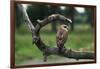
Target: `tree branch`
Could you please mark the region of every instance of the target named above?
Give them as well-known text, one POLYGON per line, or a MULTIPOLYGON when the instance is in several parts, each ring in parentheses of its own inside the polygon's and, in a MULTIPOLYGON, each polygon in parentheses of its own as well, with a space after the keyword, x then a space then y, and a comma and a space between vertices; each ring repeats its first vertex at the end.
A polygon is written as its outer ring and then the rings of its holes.
POLYGON ((22 12, 23 16, 23 17, 29 28, 32 33, 32 30, 36 30, 35 29, 32 23, 29 18, 25 8, 24 9, 23 4, 17 4, 18 7, 21 12, 22 12))
POLYGON ((53 48, 49 46, 45 45, 45 42, 44 44, 40 37, 40 34, 39 33, 41 28, 49 23, 51 23, 51 22, 56 20, 65 21, 67 23, 72 23, 72 21, 66 17, 62 15, 58 14, 53 14, 42 20, 37 20, 37 22, 38 22, 36 26, 34 27, 27 14, 26 10, 20 5, 19 6, 21 10, 24 15, 24 17, 28 25, 30 30, 31 30, 32 34, 32 40, 34 44, 35 42, 35 44, 38 48, 38 49, 42 51, 44 56, 44 61, 47 61, 47 56, 52 55, 57 55, 69 58, 73 58, 78 60, 79 59, 94 59, 94 53, 84 52, 77 52, 73 51, 70 49, 63 48, 61 53, 60 54, 57 47, 54 48, 53 46, 53 48))
POLYGON ((44 54, 48 56, 51 55, 57 55, 69 58, 73 58, 77 60, 82 59, 94 59, 94 53, 88 52, 77 52, 73 51, 70 49, 63 48, 62 52, 60 53, 57 51, 60 49, 56 48, 50 48, 50 47, 46 49, 44 54))
MULTIPOLYGON (((51 47, 44 44, 41 39, 39 39, 36 43, 35 41, 36 46, 41 50, 42 50, 44 57, 44 61, 47 61, 47 56, 52 55, 57 55, 69 58, 73 58, 78 60, 79 59, 94 59, 94 53, 84 52, 77 52, 70 50, 72 49, 67 49, 63 48, 61 53, 58 52, 58 48, 57 47, 55 48, 51 48, 51 47)), ((68 24, 68 22, 71 23, 73 22, 69 19, 59 14, 54 14, 50 16, 49 16, 46 18, 42 20, 38 20, 38 24, 36 26, 36 32, 35 30, 37 37, 39 37, 40 38, 39 33, 39 32, 41 28, 49 23, 50 23, 55 20, 61 20, 62 21, 63 20, 67 22, 68 24)))

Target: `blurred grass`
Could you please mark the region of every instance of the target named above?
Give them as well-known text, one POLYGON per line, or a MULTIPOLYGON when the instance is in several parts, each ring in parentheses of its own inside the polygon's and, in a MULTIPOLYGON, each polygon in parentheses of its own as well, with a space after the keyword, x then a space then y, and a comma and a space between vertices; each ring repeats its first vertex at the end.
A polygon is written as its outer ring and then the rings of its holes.
MULTIPOLYGON (((32 36, 30 32, 28 30, 26 25, 22 25, 18 30, 16 28, 15 37, 15 62, 16 60, 15 64, 19 64, 23 62, 24 61, 34 59, 32 60, 39 59, 43 60, 42 52, 33 44, 32 43, 32 36)), ((94 42, 93 39, 94 41, 93 36, 94 38, 93 32, 89 25, 85 24, 78 24, 80 25, 75 25, 75 30, 69 33, 69 37, 68 40, 65 45, 66 48, 70 48, 74 50, 80 51, 80 49, 83 49, 87 51, 93 51, 94 42)), ((56 32, 51 32, 51 27, 49 23, 48 25, 43 28, 42 29, 40 33, 41 37, 43 41, 44 42, 49 46, 55 47, 56 45, 56 32)), ((54 58, 51 56, 50 55, 49 59, 55 59, 58 57, 54 57, 54 58)))

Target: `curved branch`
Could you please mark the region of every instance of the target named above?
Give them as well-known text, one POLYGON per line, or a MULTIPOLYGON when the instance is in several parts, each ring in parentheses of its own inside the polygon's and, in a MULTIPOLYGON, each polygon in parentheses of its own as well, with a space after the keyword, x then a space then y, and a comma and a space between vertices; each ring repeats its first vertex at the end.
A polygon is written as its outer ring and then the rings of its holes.
MULTIPOLYGON (((45 45, 45 43, 43 43, 39 35, 39 32, 41 28, 49 23, 50 23, 55 20, 64 20, 68 22, 72 23, 71 20, 59 14, 54 14, 49 16, 43 20, 37 20, 38 22, 35 28, 36 30, 35 31, 35 35, 32 36, 37 36, 39 39, 38 38, 36 42, 34 42, 39 49, 43 52, 44 57, 44 61, 47 61, 47 56, 52 55, 56 55, 63 56, 69 58, 73 58, 78 60, 79 59, 94 59, 94 53, 84 52, 77 52, 73 51, 70 49, 63 48, 61 53, 58 52, 58 48, 56 47, 57 48, 53 48, 49 46, 45 45), (70 21, 67 21, 68 20, 70 21)), ((33 40, 35 40, 34 38, 33 40)))
POLYGON ((68 24, 73 22, 68 18, 62 15, 58 14, 53 14, 51 15, 46 18, 42 20, 37 19, 39 20, 37 20, 38 24, 36 26, 36 34, 38 35, 41 28, 46 25, 56 20, 64 21, 68 24))

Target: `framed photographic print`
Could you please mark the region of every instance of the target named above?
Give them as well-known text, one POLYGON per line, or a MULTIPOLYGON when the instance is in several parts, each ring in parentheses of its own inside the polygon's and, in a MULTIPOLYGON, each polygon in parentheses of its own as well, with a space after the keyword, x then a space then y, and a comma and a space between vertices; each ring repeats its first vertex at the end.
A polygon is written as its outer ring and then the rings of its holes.
POLYGON ((42 2, 24 1, 17 1, 12 0, 11 3, 11 68, 17 68, 36 67, 49 66, 66 65, 79 64, 96 63, 96 6, 94 5, 84 5, 72 4, 50 3, 42 2))

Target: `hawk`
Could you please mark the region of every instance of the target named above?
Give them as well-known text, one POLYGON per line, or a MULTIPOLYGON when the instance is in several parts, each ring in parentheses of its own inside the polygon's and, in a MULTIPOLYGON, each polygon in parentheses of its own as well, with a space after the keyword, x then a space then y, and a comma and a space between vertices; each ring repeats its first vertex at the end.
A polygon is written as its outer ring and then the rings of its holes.
POLYGON ((62 24, 57 32, 56 37, 56 41, 59 53, 61 53, 61 52, 64 47, 64 45, 68 37, 68 33, 69 29, 67 25, 63 24, 63 26, 62 24))

